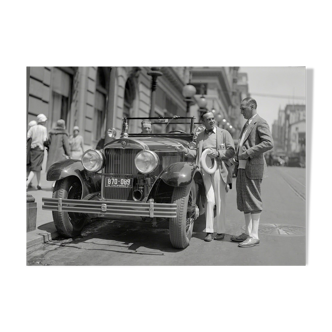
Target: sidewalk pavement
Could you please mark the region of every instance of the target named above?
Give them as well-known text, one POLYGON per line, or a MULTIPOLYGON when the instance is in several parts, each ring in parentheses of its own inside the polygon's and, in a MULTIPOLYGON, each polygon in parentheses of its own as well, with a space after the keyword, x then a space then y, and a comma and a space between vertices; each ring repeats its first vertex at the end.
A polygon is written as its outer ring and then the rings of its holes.
POLYGON ((53 191, 52 184, 54 183, 46 180, 46 173, 42 171, 41 174, 41 184, 42 190, 36 190, 37 182, 35 177, 32 181, 32 187, 27 190, 27 194, 31 195, 36 199, 37 207, 36 230, 27 232, 27 253, 31 252, 40 248, 46 242, 58 237, 58 234, 54 225, 52 214, 52 211, 42 210, 42 198, 47 197, 51 198, 53 191))

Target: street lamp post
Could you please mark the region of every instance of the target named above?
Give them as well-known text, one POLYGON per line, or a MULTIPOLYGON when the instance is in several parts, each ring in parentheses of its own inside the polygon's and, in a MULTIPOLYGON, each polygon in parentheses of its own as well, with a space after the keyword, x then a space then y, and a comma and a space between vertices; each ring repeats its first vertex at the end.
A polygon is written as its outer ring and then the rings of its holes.
POLYGON ((218 126, 221 126, 222 124, 222 116, 219 112, 216 117, 216 121, 218 124, 218 126))
POLYGON ((185 98, 186 106, 186 113, 188 114, 190 110, 190 106, 193 100, 192 101, 192 97, 196 94, 196 88, 190 83, 190 79, 189 81, 183 88, 182 93, 185 98))
POLYGON ((203 93, 204 89, 204 85, 201 85, 201 96, 198 100, 197 103, 199 107, 200 116, 206 109, 207 103, 207 100, 205 98, 203 93))
POLYGON ((157 85, 157 79, 158 77, 163 75, 161 71, 159 70, 162 68, 158 67, 151 67, 151 70, 146 74, 152 77, 151 84, 151 89, 150 108, 150 117, 154 117, 155 115, 155 93, 157 85))

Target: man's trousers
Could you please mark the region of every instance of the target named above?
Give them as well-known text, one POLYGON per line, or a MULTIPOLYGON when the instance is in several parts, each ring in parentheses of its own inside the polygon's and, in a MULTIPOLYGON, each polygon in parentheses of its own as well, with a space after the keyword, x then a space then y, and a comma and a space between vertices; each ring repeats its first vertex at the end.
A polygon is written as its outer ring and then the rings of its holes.
POLYGON ((207 205, 206 208, 206 233, 211 233, 215 232, 220 233, 225 233, 226 209, 226 185, 223 181, 221 177, 219 168, 217 168, 216 172, 211 175, 207 173, 202 168, 203 179, 206 192, 207 205), (216 204, 216 217, 214 217, 214 208, 216 204))

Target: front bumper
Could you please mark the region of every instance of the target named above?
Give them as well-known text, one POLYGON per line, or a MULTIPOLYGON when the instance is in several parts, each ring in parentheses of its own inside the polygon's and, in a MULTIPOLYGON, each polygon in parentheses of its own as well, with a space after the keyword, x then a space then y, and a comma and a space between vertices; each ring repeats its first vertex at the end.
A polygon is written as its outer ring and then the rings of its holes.
POLYGON ((60 212, 70 212, 92 214, 96 214, 104 216, 147 217, 154 218, 154 217, 167 218, 176 218, 177 204, 175 203, 155 203, 153 199, 151 199, 147 202, 122 201, 112 200, 113 201, 105 200, 85 200, 53 198, 43 198, 42 201, 43 202, 42 209, 60 212))

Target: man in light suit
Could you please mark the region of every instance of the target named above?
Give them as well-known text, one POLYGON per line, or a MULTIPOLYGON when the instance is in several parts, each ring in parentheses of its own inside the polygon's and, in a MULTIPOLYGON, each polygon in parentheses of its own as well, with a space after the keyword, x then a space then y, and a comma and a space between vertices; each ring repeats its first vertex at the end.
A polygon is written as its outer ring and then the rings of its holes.
POLYGON ((253 99, 249 97, 242 100, 240 108, 242 114, 247 121, 242 130, 240 135, 240 139, 236 156, 237 179, 236 183, 237 197, 237 206, 239 211, 244 212, 245 226, 245 232, 238 236, 232 236, 231 241, 239 242, 239 247, 246 248, 258 245, 260 242, 258 235, 260 216, 263 209, 261 194, 261 184, 263 177, 265 160, 263 154, 273 148, 273 139, 267 122, 257 114, 257 102, 253 99))
POLYGON ((229 132, 218 127, 215 124, 214 114, 209 111, 202 114, 201 121, 206 128, 197 135, 197 149, 190 149, 180 146, 178 149, 195 158, 197 164, 201 170, 205 187, 207 203, 206 206, 206 236, 204 240, 208 242, 214 240, 223 240, 225 233, 226 205, 226 193, 228 190, 228 185, 232 180, 232 174, 228 174, 227 166, 233 165, 231 159, 235 153, 234 142, 229 132), (218 165, 217 170, 212 175, 206 172, 201 168, 200 161, 202 153, 204 149, 209 149, 207 164, 212 163, 210 158, 215 158, 218 165), (214 217, 214 209, 216 205, 216 212, 214 217), (213 237, 215 230, 217 235, 213 237))

